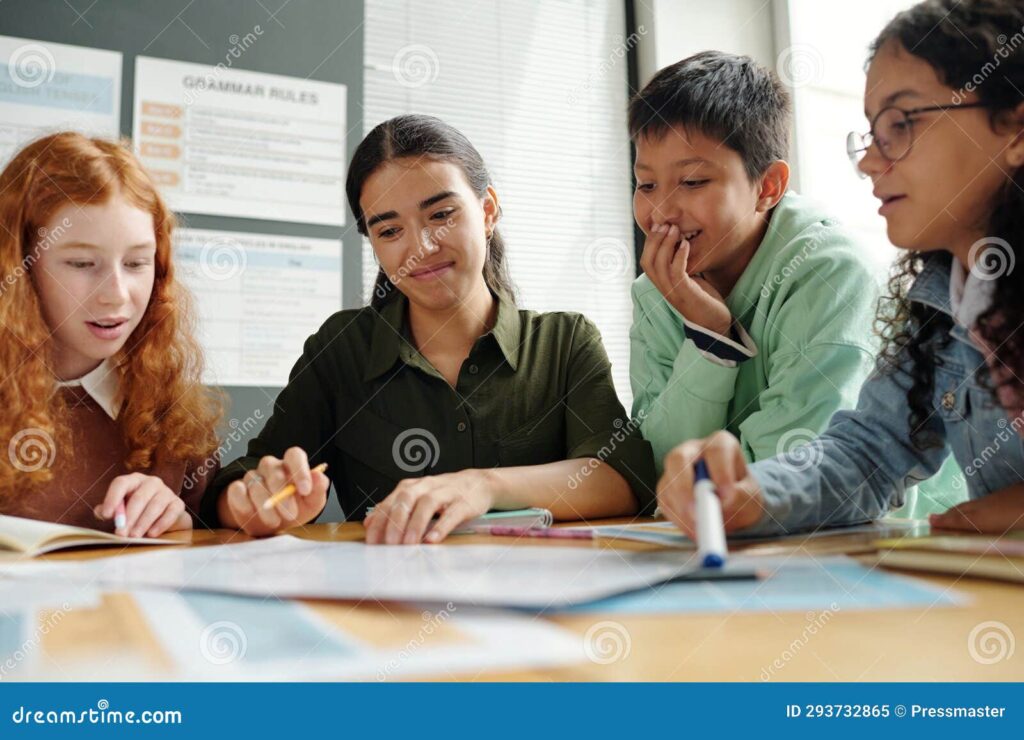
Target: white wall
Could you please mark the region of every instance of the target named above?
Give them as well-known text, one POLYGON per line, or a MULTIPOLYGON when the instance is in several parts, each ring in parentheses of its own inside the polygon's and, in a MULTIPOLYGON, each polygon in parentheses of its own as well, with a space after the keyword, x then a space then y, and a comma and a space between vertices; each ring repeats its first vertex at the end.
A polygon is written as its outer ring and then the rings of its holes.
POLYGON ((773 68, 775 64, 774 13, 775 0, 636 0, 636 22, 648 30, 640 42, 638 54, 640 85, 646 84, 657 70, 700 51, 713 49, 750 56, 760 63, 773 68))
MULTIPOLYGON (((716 50, 749 56, 759 63, 772 69, 776 69, 777 49, 786 46, 789 32, 785 0, 635 0, 636 23, 646 30, 638 45, 638 75, 641 88, 662 68, 701 51, 716 50)), ((791 183, 793 188, 799 190, 800 174, 795 151, 790 160, 793 170, 791 183)))

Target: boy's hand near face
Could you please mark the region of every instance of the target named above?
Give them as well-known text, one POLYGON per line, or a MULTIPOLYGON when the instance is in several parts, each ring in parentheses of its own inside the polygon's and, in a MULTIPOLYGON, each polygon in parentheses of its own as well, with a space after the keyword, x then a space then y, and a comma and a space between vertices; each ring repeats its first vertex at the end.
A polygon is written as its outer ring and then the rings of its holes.
POLYGON ((680 242, 681 235, 677 225, 658 224, 648 234, 640 261, 641 267, 658 290, 675 309, 688 321, 702 328, 723 336, 729 336, 733 318, 722 296, 703 277, 691 276, 687 272, 690 244, 685 239, 680 242))

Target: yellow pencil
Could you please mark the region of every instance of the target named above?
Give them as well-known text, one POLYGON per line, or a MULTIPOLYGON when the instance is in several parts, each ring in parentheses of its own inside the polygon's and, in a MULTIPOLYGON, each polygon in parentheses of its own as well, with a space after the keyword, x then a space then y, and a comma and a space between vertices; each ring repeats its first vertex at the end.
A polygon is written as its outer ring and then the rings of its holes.
MULTIPOLYGON (((275 507, 280 503, 296 493, 297 489, 294 483, 289 483, 279 491, 266 500, 262 506, 263 510, 269 510, 275 507)), ((311 472, 325 472, 327 468, 327 463, 322 463, 312 468, 311 472)))

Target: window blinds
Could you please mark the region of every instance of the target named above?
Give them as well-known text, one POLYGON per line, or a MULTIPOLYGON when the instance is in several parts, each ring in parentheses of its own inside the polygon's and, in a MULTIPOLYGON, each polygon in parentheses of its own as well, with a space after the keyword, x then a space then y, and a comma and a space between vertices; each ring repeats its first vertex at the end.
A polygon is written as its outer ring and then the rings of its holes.
MULTIPOLYGON (((625 35, 625 6, 620 0, 519 0, 515 2, 435 0, 427 4, 410 0, 366 0, 364 131, 395 115, 414 112, 435 115, 460 129, 481 152, 490 170, 503 208, 502 230, 509 248, 509 265, 523 307, 539 311, 578 311, 597 323, 612 363, 616 389, 628 410, 631 399, 628 374, 628 333, 631 320, 630 286, 635 269, 631 206, 630 152, 626 124, 628 94, 626 53, 638 41, 638 34, 625 35)), ((368 242, 364 241, 364 294, 368 297, 377 268, 368 242)))

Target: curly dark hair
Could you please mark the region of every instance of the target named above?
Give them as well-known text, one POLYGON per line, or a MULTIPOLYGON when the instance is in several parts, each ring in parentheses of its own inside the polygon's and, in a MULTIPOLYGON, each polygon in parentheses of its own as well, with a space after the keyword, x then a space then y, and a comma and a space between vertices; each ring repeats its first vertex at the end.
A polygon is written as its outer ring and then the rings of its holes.
MULTIPOLYGON (((894 17, 870 46, 869 62, 883 45, 894 40, 906 51, 930 64, 941 81, 955 90, 973 90, 989 112, 989 121, 994 130, 1024 101, 1024 4, 1018 0, 926 0, 894 17)), ((879 369, 894 369, 898 355, 905 352, 912 361, 912 384, 907 394, 911 440, 918 449, 940 445, 924 428, 931 413, 937 349, 949 341, 950 318, 933 308, 907 300, 907 291, 927 260, 937 256, 911 251, 896 260, 886 294, 880 302, 876 325, 883 340, 879 369)), ((994 351, 996 362, 1004 368, 1024 368, 1024 341, 1016 331, 1024 322, 1024 291, 1019 281, 1020 272, 1009 268, 995 280, 992 306, 979 317, 975 329, 994 351)), ((1024 174, 1019 167, 1006 181, 988 213, 981 216, 990 242, 1009 245, 1012 254, 1005 255, 1012 265, 1024 236, 1024 174)), ((1006 386, 1018 397, 1024 388, 1013 372, 1000 373, 999 386, 1006 386)), ((991 386, 989 373, 983 367, 979 375, 995 397, 1000 387, 991 386)))

